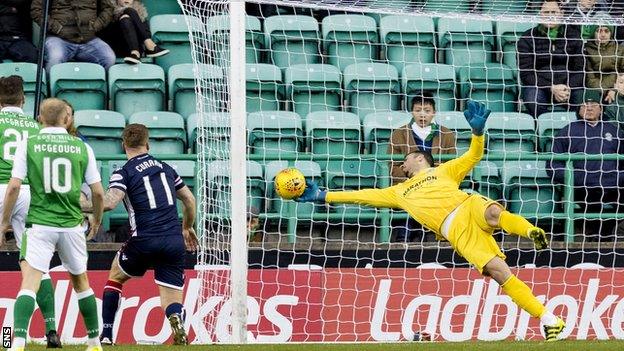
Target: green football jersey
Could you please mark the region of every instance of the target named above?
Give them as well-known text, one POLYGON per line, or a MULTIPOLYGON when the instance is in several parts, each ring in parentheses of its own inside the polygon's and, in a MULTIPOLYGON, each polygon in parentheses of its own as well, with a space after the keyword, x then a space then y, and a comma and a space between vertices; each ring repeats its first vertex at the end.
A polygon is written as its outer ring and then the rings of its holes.
POLYGON ((33 118, 15 113, 7 112, 0 112, 0 131, 2 131, 0 135, 0 148, 2 152, 0 159, 0 184, 7 184, 11 177, 11 172, 17 146, 22 140, 26 140, 31 136, 38 134, 40 127, 38 123, 33 118))
POLYGON ((76 227, 82 223, 83 219, 80 204, 81 185, 85 180, 85 173, 89 160, 86 144, 78 138, 67 134, 43 133, 29 138, 26 145, 26 153, 27 175, 30 184, 31 202, 27 218, 27 223, 62 228, 76 227))

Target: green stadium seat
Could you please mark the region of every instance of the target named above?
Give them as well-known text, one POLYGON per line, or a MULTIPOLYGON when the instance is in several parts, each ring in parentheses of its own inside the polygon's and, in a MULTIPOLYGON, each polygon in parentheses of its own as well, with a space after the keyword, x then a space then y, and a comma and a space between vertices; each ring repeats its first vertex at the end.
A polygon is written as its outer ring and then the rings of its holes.
POLYGON ((395 67, 391 65, 382 63, 357 63, 347 66, 344 71, 343 80, 345 95, 350 111, 358 115, 362 121, 365 116, 370 113, 395 110, 399 110, 400 88, 398 73, 395 67))
MULTIPOLYGON (((296 219, 311 219, 315 209, 316 205, 312 203, 300 203, 292 201, 285 201, 275 193, 274 178, 281 170, 289 167, 289 161, 272 161, 266 164, 265 169, 267 204, 266 212, 271 213, 280 213, 282 218, 290 218, 289 206, 295 206, 296 219)), ((314 181, 322 185, 321 169, 318 163, 311 161, 295 161, 291 166, 300 170, 307 180, 314 181)))
POLYGON ((539 218, 557 211, 559 206, 558 202, 559 196, 551 179, 547 174, 545 170, 545 162, 541 161, 510 161, 504 163, 500 170, 501 176, 504 183, 504 194, 507 206, 506 207, 510 212, 517 213, 530 218, 539 218))
POLYGON ((436 104, 436 111, 454 111, 456 102, 455 87, 456 89, 456 77, 454 67, 450 65, 440 64, 412 64, 404 66, 401 76, 402 91, 406 96, 406 109, 411 108, 410 103, 413 97, 421 92, 428 92, 433 94, 436 104))
POLYGON ((179 114, 171 112, 138 112, 130 116, 129 123, 136 123, 145 125, 149 131, 149 135, 150 153, 157 155, 160 154, 181 154, 185 153, 186 136, 186 132, 184 124, 184 119, 179 114))
MULTIPOLYGON (((207 32, 209 39, 208 44, 211 56, 214 64, 224 67, 229 67, 229 32, 230 28, 229 15, 218 15, 207 18, 207 32)), ((261 30, 261 23, 259 19, 252 16, 246 16, 246 63, 261 63, 262 59, 261 54, 264 49, 264 35, 261 30)))
POLYGON ((318 111, 307 114, 305 124, 308 150, 314 154, 319 155, 356 155, 360 153, 360 120, 358 116, 352 113, 335 111, 326 112, 322 111, 318 111))
POLYGON ((106 73, 103 67, 97 64, 89 63, 67 62, 52 66, 50 70, 50 79, 51 95, 55 97, 69 101, 75 110, 102 110, 107 108, 107 88, 106 73))
POLYGON ((286 96, 292 106, 292 110, 302 116, 317 111, 335 111, 340 110, 342 89, 341 80, 341 73, 335 66, 322 64, 316 64, 312 65, 296 65, 286 68, 285 72, 286 96))
POLYGON ((430 1, 425 1, 424 10, 428 12, 435 12, 446 13, 450 12, 465 13, 469 11, 471 6, 471 1, 465 0, 428 0, 430 1))
POLYGON ((530 13, 531 9, 529 8, 527 0, 481 0, 480 2, 481 6, 480 7, 482 12, 488 14, 509 14, 530 13))
POLYGON ((123 154, 122 141, 121 136, 126 124, 126 120, 124 116, 118 112, 103 110, 82 110, 74 112, 74 124, 78 132, 86 138, 88 143, 92 148, 97 156, 115 154, 123 154))
POLYGON ((142 1, 146 8, 149 16, 155 16, 165 14, 181 14, 182 10, 177 1, 178 0, 144 0, 142 1))
POLYGON ((332 15, 325 17, 322 21, 322 34, 325 52, 328 57, 327 59, 328 63, 338 67, 342 71, 349 65, 356 63, 366 62, 370 62, 378 58, 377 44, 378 40, 377 26, 375 20, 369 16, 361 15, 332 15))
MULTIPOLYGON (((514 75, 517 75, 517 51, 516 44, 518 40, 525 31, 535 26, 535 23, 527 22, 516 22, 498 21, 496 24, 496 36, 498 45, 498 49, 502 54, 502 63, 513 69, 514 75)), ((510 1, 514 3, 519 2, 515 0, 510 1)))
POLYGON ((472 136, 472 130, 465 118, 462 112, 437 112, 435 118, 436 123, 453 131, 456 137, 456 149, 458 154, 462 154, 468 150, 472 136))
MULTIPOLYGON (((488 138, 488 155, 504 155, 506 160, 518 160, 527 154, 536 153, 537 147, 535 125, 533 117, 527 114, 508 112, 493 112, 490 117, 486 126, 486 130, 488 138)), ((503 162, 501 161, 495 161, 500 166, 503 162)))
POLYGON ((149 111, 158 111, 163 110, 166 101, 165 94, 166 89, 164 72, 162 68, 156 65, 148 64, 130 65, 122 64, 112 66, 109 70, 109 94, 112 109, 123 114, 126 118, 136 112, 149 111))
MULTIPOLYGON (((203 142, 208 153, 217 157, 223 157, 229 154, 229 148, 230 126, 229 113, 223 112, 213 112, 204 114, 203 127, 203 142)), ((197 153, 197 140, 200 133, 199 129, 198 120, 201 115, 197 113, 191 115, 187 120, 187 136, 191 153, 197 153)))
POLYGON ((189 40, 189 31, 204 32, 204 26, 199 18, 181 15, 158 15, 150 18, 150 27, 154 42, 163 48, 169 49, 171 53, 154 59, 155 64, 160 65, 166 72, 173 65, 183 63, 192 63, 191 46, 189 40))
POLYGON ((412 121, 412 116, 410 112, 391 111, 389 112, 379 112, 366 115, 363 122, 363 128, 365 147, 369 154, 377 155, 380 154, 387 154, 388 145, 393 131, 412 121))
POLYGON ((269 17, 264 20, 264 27, 266 39, 266 46, 269 50, 270 62, 283 69, 296 64, 314 64, 321 63, 319 23, 314 17, 298 15, 279 15, 269 17))
POLYGON ((551 152, 553 139, 557 132, 561 129, 577 119, 576 112, 547 112, 549 113, 544 113, 537 118, 537 125, 539 140, 540 151, 545 152, 551 152))
MULTIPOLYGON (((199 79, 210 84, 214 84, 218 86, 224 83, 225 78, 221 68, 214 65, 202 64, 198 64, 199 69, 196 71, 193 64, 180 64, 169 67, 168 76, 168 90, 170 105, 173 111, 179 113, 185 118, 196 112, 196 104, 195 79, 199 79)), ((207 106, 214 106, 216 110, 220 110, 223 103, 223 97, 216 94, 217 88, 213 89, 206 87, 201 94, 204 98, 203 103, 207 106)))
MULTIPOLYGON (((25 97, 25 103, 23 109, 26 114, 30 115, 34 114, 35 95, 36 89, 37 65, 32 63, 0 63, 0 77, 15 75, 22 77, 24 82, 23 86, 25 97)), ((48 94, 45 69, 42 74, 43 80, 43 86, 41 94, 41 99, 45 98, 48 94)))
POLYGON ((439 59, 456 67, 472 65, 478 63, 491 62, 492 54, 494 47, 494 39, 492 22, 488 20, 467 19, 463 18, 439 18, 438 27, 439 59))
POLYGON ((247 113, 259 111, 269 111, 280 110, 280 103, 284 98, 282 82, 281 71, 277 66, 266 64, 247 64, 246 69, 247 113))
POLYGON ((499 169, 495 163, 487 161, 481 161, 471 173, 473 177, 475 172, 479 172, 481 179, 477 189, 480 194, 494 200, 498 201, 503 199, 503 183, 499 173, 499 169))
MULTIPOLYGON (((206 181, 207 185, 206 192, 206 197, 209 199, 208 204, 208 213, 227 218, 230 214, 230 196, 231 192, 230 187, 230 168, 229 161, 221 160, 217 160, 209 163, 206 168, 206 181)), ((248 206, 255 206, 261 213, 265 207, 263 205, 265 200, 264 193, 265 185, 262 166, 258 162, 252 161, 247 161, 247 202, 248 206)))
POLYGON ((286 111, 263 111, 248 114, 247 123, 249 152, 253 154, 275 155, 296 154, 301 148, 303 131, 301 118, 297 113, 286 111))
POLYGON ((387 62, 397 68, 398 73, 402 71, 404 66, 413 63, 435 63, 436 37, 435 26, 433 22, 433 18, 428 16, 386 16, 381 18, 380 27, 380 38, 385 47, 386 57, 387 62))
POLYGON ((490 110, 497 112, 512 112, 517 111, 515 104, 518 95, 518 91, 513 72, 511 68, 499 63, 487 63, 474 66, 460 68, 459 72, 460 88, 460 95, 462 99, 471 99, 485 103, 490 110))

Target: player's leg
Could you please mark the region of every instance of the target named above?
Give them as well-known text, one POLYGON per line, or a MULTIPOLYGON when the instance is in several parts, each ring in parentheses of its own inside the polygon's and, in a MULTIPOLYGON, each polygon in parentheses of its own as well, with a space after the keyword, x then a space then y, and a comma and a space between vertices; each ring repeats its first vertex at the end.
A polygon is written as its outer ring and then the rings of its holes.
POLYGON ((539 318, 544 327, 545 337, 547 341, 555 341, 558 337, 565 327, 564 321, 557 317, 544 306, 535 296, 529 287, 512 273, 509 267, 503 259, 496 256, 491 259, 485 266, 483 272, 491 276, 501 287, 504 292, 521 308, 530 314, 532 317, 539 318))
POLYGON ((534 240, 535 247, 539 250, 544 249, 548 246, 548 240, 544 231, 544 230, 533 225, 520 215, 514 214, 506 210, 499 203, 491 203, 486 209, 484 214, 487 223, 494 228, 500 228, 510 234, 516 235, 534 240))
POLYGON ((103 326, 102 333, 100 336, 101 343, 105 345, 113 345, 113 330, 115 317, 120 304, 123 284, 131 278, 130 276, 126 275, 120 267, 119 262, 119 252, 115 257, 110 268, 108 280, 104 289, 102 299, 102 314, 103 326))
POLYGON ((169 322, 172 329, 173 337, 175 345, 184 345, 188 344, 188 338, 184 328, 185 312, 182 304, 183 296, 183 291, 178 288, 168 287, 158 284, 161 301, 161 305, 169 322))

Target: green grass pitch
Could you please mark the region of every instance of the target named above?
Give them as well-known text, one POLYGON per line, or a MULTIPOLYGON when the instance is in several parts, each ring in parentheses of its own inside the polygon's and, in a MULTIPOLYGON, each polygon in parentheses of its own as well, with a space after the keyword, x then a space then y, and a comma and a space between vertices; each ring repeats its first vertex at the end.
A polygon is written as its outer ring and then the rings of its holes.
MULTIPOLYGON (((235 351, 308 351, 324 350, 341 351, 375 351, 379 350, 386 351, 428 350, 435 351, 470 351, 474 350, 495 351, 501 350, 508 351, 560 351, 587 350, 591 351, 624 350, 624 340, 594 341, 578 341, 567 340, 554 343, 505 341, 495 342, 473 342, 451 343, 446 342, 418 343, 409 342, 386 344, 365 343, 353 344, 324 344, 320 343, 296 344, 256 344, 243 346, 221 345, 174 346, 166 345, 151 346, 145 345, 122 345, 104 348, 104 350, 130 350, 186 350, 235 351)), ((85 346, 73 346, 65 345, 62 350, 85 350, 85 346)), ((45 346, 28 346, 27 350, 45 350, 45 346)))

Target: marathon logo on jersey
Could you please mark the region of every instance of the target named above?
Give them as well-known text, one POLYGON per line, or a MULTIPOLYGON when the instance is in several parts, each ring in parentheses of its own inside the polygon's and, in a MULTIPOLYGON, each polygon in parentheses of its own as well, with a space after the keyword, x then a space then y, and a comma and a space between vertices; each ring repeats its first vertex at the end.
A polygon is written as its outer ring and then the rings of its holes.
POLYGON ((149 160, 145 161, 134 167, 138 172, 142 172, 147 169, 151 167, 158 167, 162 170, 163 166, 159 161, 152 159, 149 160))
POLYGON ((437 176, 433 175, 428 175, 430 176, 427 176, 423 179, 411 185, 403 192, 403 196, 407 196, 410 192, 420 189, 424 184, 437 180, 437 176))

